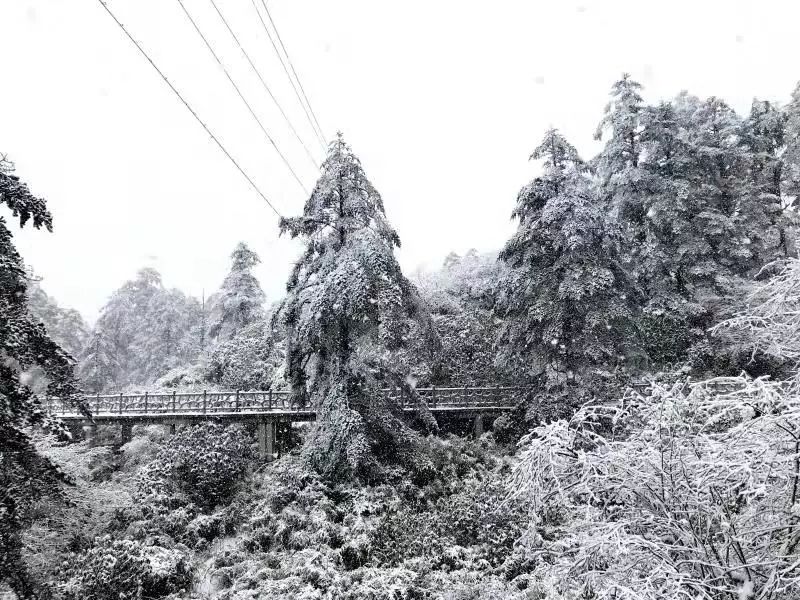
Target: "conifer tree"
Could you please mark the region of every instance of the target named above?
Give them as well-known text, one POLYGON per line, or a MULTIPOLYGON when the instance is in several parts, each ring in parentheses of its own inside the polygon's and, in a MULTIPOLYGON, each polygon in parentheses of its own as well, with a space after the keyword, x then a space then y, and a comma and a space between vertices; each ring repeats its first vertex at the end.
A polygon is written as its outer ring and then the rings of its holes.
POLYGON ((59 306, 57 302, 44 291, 39 283, 40 279, 31 274, 29 278, 28 297, 29 307, 32 313, 46 328, 49 336, 73 357, 77 357, 84 346, 89 336, 88 326, 79 312, 73 309, 66 309, 59 306))
MULTIPOLYGON (((374 393, 382 385, 401 385, 407 394, 414 394, 393 363, 392 355, 406 344, 410 317, 425 320, 425 312, 411 283, 403 276, 393 251, 401 242, 386 218, 381 197, 366 176, 358 159, 340 135, 330 145, 321 175, 300 217, 281 219, 281 231, 305 239, 306 247, 289 278, 286 297, 279 312, 287 331, 287 376, 296 402, 308 399, 317 409, 317 423, 306 450, 312 466, 329 477, 378 476, 381 462, 403 463, 419 475, 430 467, 418 449, 416 434, 404 423, 398 406, 374 393)), ((423 414, 434 427, 430 413, 423 414)))
POLYGON ((226 340, 231 338, 248 325, 262 318, 264 314, 265 295, 257 279, 252 273, 252 269, 261 262, 259 256, 241 241, 231 254, 232 266, 219 291, 211 300, 211 323, 209 331, 211 337, 221 340, 226 340))
POLYGON ((786 114, 773 103, 754 99, 750 114, 743 122, 741 140, 748 154, 747 167, 742 184, 742 198, 738 215, 744 229, 748 231, 754 263, 753 268, 759 268, 772 260, 794 254, 790 219, 783 204, 782 185, 784 162, 783 158, 786 136, 786 114))
POLYGON ((543 173, 520 191, 513 215, 519 222, 518 229, 502 250, 500 257, 513 270, 500 289, 498 304, 500 314, 506 318, 501 335, 498 362, 516 367, 524 378, 544 375, 549 386, 560 385, 593 369, 608 369, 624 363, 625 346, 631 341, 631 322, 635 287, 619 263, 616 248, 616 235, 606 223, 603 209, 584 172, 586 167, 576 151, 557 130, 550 129, 530 158, 543 161, 543 173))
POLYGON ((100 393, 116 385, 119 375, 119 364, 115 354, 115 349, 113 345, 101 329, 95 328, 92 332, 89 339, 82 352, 78 368, 78 374, 86 389, 94 393, 100 393))
MULTIPOLYGON (((135 279, 126 283, 114 293, 102 310, 95 329, 102 331, 103 353, 106 357, 113 357, 114 385, 140 385, 152 382, 172 368, 186 364, 196 358, 200 351, 199 344, 202 315, 199 302, 175 289, 164 289, 160 274, 154 269, 146 268, 139 271, 135 279)), ((93 348, 83 348, 81 366, 81 373, 90 373, 95 368, 91 364, 95 357, 93 348)))
POLYGON ((781 174, 782 180, 783 205, 796 206, 800 195, 800 82, 798 82, 789 102, 784 109, 785 127, 784 133, 785 151, 782 157, 784 166, 781 174))
MULTIPOLYGON (((48 381, 46 395, 61 397, 67 403, 85 410, 79 403, 79 390, 73 375, 73 361, 47 334, 44 326, 30 314, 27 299, 27 279, 22 260, 12 242, 12 236, 4 217, 0 216, 0 345, 0 491, 0 580, 5 581, 20 598, 36 597, 36 589, 27 574, 22 560, 20 535, 33 504, 44 495, 57 495, 60 481, 65 479, 50 461, 37 453, 29 435, 29 427, 40 426, 60 434, 67 435, 62 424, 45 413, 41 400, 25 382, 25 372, 37 367, 41 369, 48 381)), ((0 161, 0 205, 5 205, 23 228, 30 220, 34 228, 52 230, 52 218, 43 200, 32 195, 27 185, 13 174, 13 165, 3 157, 0 161)))
POLYGON ((612 85, 611 98, 604 115, 595 133, 595 138, 601 140, 606 130, 610 134, 603 150, 593 162, 600 179, 600 190, 603 200, 607 205, 611 216, 617 223, 623 225, 623 232, 630 242, 642 241, 643 231, 643 213, 642 204, 645 191, 642 187, 642 172, 639 165, 642 148, 642 116, 645 108, 641 94, 642 86, 625 73, 623 77, 612 85))

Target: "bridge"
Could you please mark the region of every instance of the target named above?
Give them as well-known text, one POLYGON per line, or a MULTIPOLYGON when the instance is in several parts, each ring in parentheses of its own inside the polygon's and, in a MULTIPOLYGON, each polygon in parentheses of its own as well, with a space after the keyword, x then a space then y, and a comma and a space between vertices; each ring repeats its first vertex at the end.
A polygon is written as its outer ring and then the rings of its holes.
MULTIPOLYGON (((278 424, 316 420, 316 413, 313 408, 293 403, 291 393, 287 390, 260 391, 140 393, 129 394, 87 395, 82 398, 91 415, 91 420, 56 398, 45 398, 44 405, 45 410, 65 421, 75 433, 82 431, 85 438, 93 438, 97 424, 121 424, 123 442, 131 438, 133 424, 167 424, 173 433, 176 426, 210 419, 234 422, 251 422, 257 425, 260 455, 264 458, 274 455, 278 424)), ((482 434, 484 417, 494 417, 517 406, 532 389, 527 387, 435 387, 417 388, 416 393, 434 415, 452 419, 471 419, 475 435, 482 434)), ((419 410, 416 400, 399 388, 386 388, 378 391, 378 400, 389 400, 410 415, 419 410)))

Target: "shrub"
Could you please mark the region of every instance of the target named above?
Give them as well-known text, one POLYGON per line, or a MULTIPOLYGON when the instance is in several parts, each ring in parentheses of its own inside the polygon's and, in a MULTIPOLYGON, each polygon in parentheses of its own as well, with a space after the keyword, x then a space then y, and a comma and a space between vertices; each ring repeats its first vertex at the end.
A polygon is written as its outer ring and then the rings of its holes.
POLYGON ((204 508, 209 508, 228 501, 247 470, 251 452, 246 433, 241 426, 225 426, 215 423, 205 423, 183 429, 170 438, 158 453, 155 460, 147 466, 138 481, 141 495, 168 498, 172 489, 182 492, 191 501, 204 508))
POLYGON ((158 598, 185 588, 191 581, 191 576, 184 557, 179 551, 149 546, 130 540, 113 540, 107 536, 97 540, 93 547, 80 554, 70 556, 62 568, 64 599, 69 600, 137 600, 144 597, 158 598))
POLYGON ((765 379, 721 378, 698 383, 678 382, 670 386, 654 386, 646 396, 632 395, 622 404, 585 406, 568 421, 559 421, 537 428, 526 440, 515 475, 514 495, 522 495, 530 503, 533 517, 519 562, 530 561, 533 584, 545 598, 613 598, 675 600, 682 598, 800 598, 800 538, 797 534, 800 444, 800 399, 795 389, 765 379))

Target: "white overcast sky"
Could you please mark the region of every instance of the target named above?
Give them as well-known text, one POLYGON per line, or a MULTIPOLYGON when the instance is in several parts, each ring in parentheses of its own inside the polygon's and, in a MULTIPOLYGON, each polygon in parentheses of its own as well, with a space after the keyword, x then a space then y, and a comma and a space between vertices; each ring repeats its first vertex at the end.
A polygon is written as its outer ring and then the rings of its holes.
MULTIPOLYGON (((399 255, 405 271, 437 266, 449 251, 498 249, 514 228, 509 218, 519 188, 536 172, 527 159, 548 126, 559 127, 586 156, 597 150, 592 138, 613 81, 625 70, 644 83, 647 100, 669 99, 684 88, 700 96, 719 95, 741 111, 747 111, 753 96, 785 102, 800 77, 796 30, 800 17, 798 0, 538 1, 402 0, 270 0, 268 5, 328 138, 341 129, 384 199, 388 216, 404 241, 399 255)), ((0 98, 0 152, 7 153, 34 193, 47 199, 54 217, 54 234, 11 226, 20 251, 58 301, 93 320, 110 293, 146 264, 160 269, 166 284, 196 295, 216 290, 229 266, 229 254, 238 241, 246 241, 264 260, 257 273, 271 301, 280 295, 297 246, 278 236, 276 217, 236 171, 95 0, 0 0, 0 54, 3 58, 0 98)), ((284 215, 300 213, 305 197, 262 134, 174 0, 110 0, 109 5, 284 215)), ((264 123, 310 189, 316 173, 207 0, 184 0, 264 123)), ((301 133, 311 143, 310 130, 249 0, 215 0, 301 133)))

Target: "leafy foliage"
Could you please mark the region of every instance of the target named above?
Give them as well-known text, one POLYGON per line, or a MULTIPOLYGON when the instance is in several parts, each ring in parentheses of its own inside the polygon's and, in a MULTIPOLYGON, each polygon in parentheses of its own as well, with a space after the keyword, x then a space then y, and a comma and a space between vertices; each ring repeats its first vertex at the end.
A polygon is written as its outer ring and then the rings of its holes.
POLYGON ((84 552, 70 557, 63 569, 64 584, 63 593, 65 600, 82 600, 88 598, 99 600, 137 600, 141 598, 156 598, 185 589, 191 581, 191 576, 184 557, 178 552, 147 546, 132 540, 114 540, 106 535, 84 552))
POLYGON ((202 335, 203 318, 201 306, 197 299, 186 296, 178 290, 164 289, 159 272, 151 268, 139 270, 136 279, 126 283, 113 294, 103 309, 88 343, 82 354, 80 372, 95 390, 150 383, 173 368, 187 364, 198 357, 202 335))
POLYGON ((208 367, 210 380, 224 389, 231 390, 262 390, 283 386, 283 368, 285 361, 285 344, 271 328, 269 321, 260 319, 246 326, 230 339, 219 343, 212 350, 208 367))
MULTIPOLYGON (((30 312, 27 299, 27 280, 21 257, 16 250, 4 217, 0 217, 0 346, 0 491, 0 576, 0 580, 5 580, 20 597, 34 596, 35 590, 21 561, 20 532, 28 518, 32 505, 45 494, 58 494, 59 484, 65 477, 52 463, 37 452, 26 429, 36 425, 58 434, 67 435, 62 424, 43 412, 40 398, 27 383, 27 373, 36 367, 48 381, 44 393, 62 397, 67 403, 79 407, 78 388, 73 375, 73 361, 65 351, 49 337, 44 326, 30 312)), ((3 157, 0 161, 0 205, 6 205, 22 226, 31 220, 35 228, 52 229, 52 219, 43 200, 32 195, 27 186, 13 174, 13 166, 3 157)))
POLYGON ((211 508, 229 499, 247 470, 251 453, 245 433, 240 426, 226 426, 210 422, 182 429, 169 439, 159 452, 156 458, 142 475, 139 482, 140 492, 143 496, 167 496, 172 488, 183 493, 192 501, 202 507, 211 508))
MULTIPOLYGON (((673 384, 653 384, 646 394, 633 393, 616 405, 586 405, 571 418, 537 428, 527 438, 515 472, 515 497, 522 496, 530 500, 534 514, 523 553, 545 598, 719 598, 721 594, 747 599, 777 596, 796 599, 800 581, 799 489, 800 435, 800 399, 797 376, 782 383, 742 376, 691 383, 679 377, 673 384)), ((795 342, 792 329, 798 272, 796 259, 775 279, 763 285, 752 297, 755 306, 716 328, 718 332, 739 331, 753 338, 753 346, 765 352, 790 356, 795 342)))

